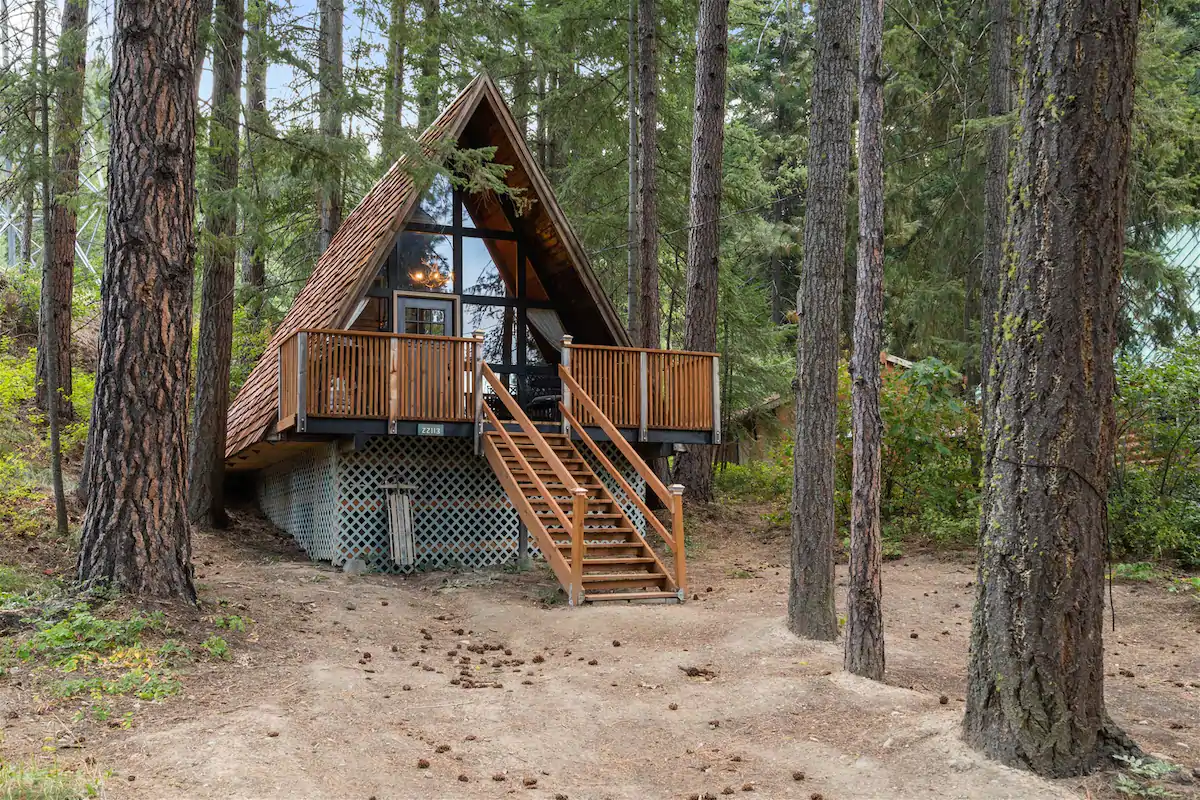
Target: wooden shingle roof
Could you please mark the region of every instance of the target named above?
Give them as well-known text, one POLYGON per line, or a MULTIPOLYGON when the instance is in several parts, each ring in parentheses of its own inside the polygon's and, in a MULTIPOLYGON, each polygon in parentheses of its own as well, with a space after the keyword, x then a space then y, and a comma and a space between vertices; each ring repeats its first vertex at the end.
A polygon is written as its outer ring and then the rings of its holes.
MULTIPOLYGON (((349 316, 373 279, 425 187, 415 185, 409 158, 401 157, 375 185, 342 224, 228 410, 226 459, 263 440, 277 416, 278 347, 298 330, 313 328, 343 328, 351 322, 349 316)), ((497 161, 513 164, 518 187, 531 189, 536 201, 526 223, 553 230, 552 244, 572 282, 560 293, 576 302, 581 294, 589 299, 583 304, 602 340, 600 344, 630 344, 617 314, 592 271, 582 247, 558 205, 546 179, 535 162, 494 82, 484 74, 472 80, 419 139, 428 159, 443 151, 446 143, 459 143, 469 122, 481 113, 505 140, 497 153, 497 161)), ((483 144, 470 135, 461 145, 472 148, 483 144)))

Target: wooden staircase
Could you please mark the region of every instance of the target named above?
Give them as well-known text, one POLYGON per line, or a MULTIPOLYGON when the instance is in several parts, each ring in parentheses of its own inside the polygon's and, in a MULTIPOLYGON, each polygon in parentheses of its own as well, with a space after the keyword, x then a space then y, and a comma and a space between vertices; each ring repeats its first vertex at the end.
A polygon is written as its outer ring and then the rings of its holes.
POLYGON ((681 599, 680 587, 598 476, 565 434, 544 434, 537 430, 511 432, 495 426, 483 435, 483 450, 527 528, 531 531, 552 567, 569 593, 572 603, 616 600, 675 601, 681 599), (580 567, 576 571, 577 530, 583 533, 578 546, 580 567), (574 486, 564 482, 564 469, 574 486))

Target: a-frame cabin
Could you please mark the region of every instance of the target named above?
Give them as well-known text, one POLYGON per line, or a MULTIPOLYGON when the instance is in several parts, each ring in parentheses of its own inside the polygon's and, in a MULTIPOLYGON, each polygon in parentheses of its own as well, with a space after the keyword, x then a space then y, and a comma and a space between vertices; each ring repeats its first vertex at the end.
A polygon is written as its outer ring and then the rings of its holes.
POLYGON ((506 185, 521 190, 522 212, 504 194, 460 192, 444 175, 418 187, 402 157, 372 189, 340 228, 229 409, 226 456, 231 479, 252 479, 263 512, 292 535, 314 559, 387 571, 495 565, 541 553, 575 604, 595 600, 684 599, 685 585, 681 486, 664 487, 644 459, 669 453, 675 445, 719 443, 718 363, 715 354, 634 348, 494 82, 482 75, 470 83, 420 138, 428 154, 444 153, 449 144, 466 149, 495 147, 494 161, 508 166, 506 185), (664 524, 645 505, 646 492, 657 494, 669 511, 664 524), (662 558, 647 544, 647 537, 667 544, 662 558))

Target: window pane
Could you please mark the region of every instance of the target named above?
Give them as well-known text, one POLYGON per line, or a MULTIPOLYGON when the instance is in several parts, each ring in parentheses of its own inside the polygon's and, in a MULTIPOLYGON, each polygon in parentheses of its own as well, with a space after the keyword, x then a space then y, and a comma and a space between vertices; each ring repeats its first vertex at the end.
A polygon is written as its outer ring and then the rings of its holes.
POLYGON ((453 193, 449 179, 443 175, 437 175, 419 202, 418 207, 411 216, 411 221, 427 224, 453 225, 453 193))
POLYGON ((496 297, 514 297, 517 288, 510 277, 511 273, 506 264, 503 270, 496 263, 496 256, 504 252, 500 245, 511 245, 511 243, 467 237, 462 239, 463 265, 463 294, 496 297))
POLYGON ((474 335, 474 330, 482 330, 484 334, 483 358, 490 364, 515 365, 517 330, 516 324, 517 312, 515 308, 485 305, 463 304, 463 322, 465 335, 474 335))
POLYGON ((395 255, 399 263, 399 285, 395 288, 403 290, 452 293, 454 286, 452 237, 448 235, 433 234, 405 231, 398 236, 395 255))
POLYGON ((541 366, 550 364, 543 350, 543 344, 549 348, 549 343, 544 342, 537 330, 532 325, 526 324, 526 364, 530 366, 541 366))
POLYGON ((417 308, 409 306, 405 308, 405 332, 411 334, 417 334, 441 336, 447 335, 447 326, 446 313, 445 309, 417 308))
POLYGON ((512 231, 507 217, 496 196, 490 193, 478 193, 476 194, 464 194, 463 213, 463 227, 468 228, 479 228, 493 230, 512 231))

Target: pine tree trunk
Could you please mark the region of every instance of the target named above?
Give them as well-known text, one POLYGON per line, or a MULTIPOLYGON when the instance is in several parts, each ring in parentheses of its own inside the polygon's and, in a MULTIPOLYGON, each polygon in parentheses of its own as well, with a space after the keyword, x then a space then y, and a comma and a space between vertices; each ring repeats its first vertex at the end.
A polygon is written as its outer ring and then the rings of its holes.
MULTIPOLYGON (((50 236, 53 240, 53 259, 43 274, 42 303, 54 302, 53 330, 40 330, 37 363, 37 406, 44 411, 47 407, 47 388, 50 384, 45 355, 50 347, 57 351, 57 380, 60 399, 58 412, 60 417, 71 418, 73 409, 69 401, 72 389, 71 346, 72 299, 77 216, 69 202, 78 192, 88 18, 87 0, 65 0, 59 39, 58 93, 54 127, 53 160, 54 184, 49 214, 50 236)), ((42 319, 50 320, 50 315, 43 313, 42 319)))
POLYGON ((198 7, 198 13, 197 34, 195 50, 196 54, 194 65, 194 88, 198 98, 203 74, 203 68, 212 34, 212 17, 214 0, 196 0, 198 7))
POLYGON ((547 114, 546 103, 547 99, 546 82, 546 74, 544 68, 539 65, 538 70, 536 87, 538 103, 537 115, 535 125, 536 157, 539 168, 545 173, 547 167, 547 114))
POLYGON ((859 59, 858 193, 859 211, 855 315, 853 323, 852 390, 852 477, 850 555, 845 642, 845 668, 853 674, 882 681, 885 665, 881 578, 882 559, 880 505, 881 477, 880 354, 882 347, 884 264, 883 79, 882 74, 883 0, 862 0, 859 59))
POLYGON ((266 282, 266 268, 265 235, 262 229, 263 215, 258 162, 263 152, 261 144, 273 130, 267 107, 266 81, 267 61, 264 45, 270 10, 269 0, 248 0, 246 11, 245 81, 246 85, 246 164, 255 201, 252 208, 242 207, 245 224, 245 247, 242 260, 242 281, 246 296, 245 303, 256 318, 260 314, 266 282))
MULTIPOLYGON (((1010 126, 1002 123, 989 132, 984 200, 985 210, 985 237, 980 280, 980 360, 982 427, 986 432, 988 421, 988 386, 992 369, 994 346, 993 339, 999 289, 999 276, 1002 264, 1007 203, 1008 157, 1010 126)), ((1011 0, 988 0, 989 16, 989 66, 988 111, 990 116, 997 117, 1010 112, 1012 87, 1011 0)))
POLYGON ((123 591, 195 600, 191 563, 191 529, 187 517, 185 482, 194 253, 196 95, 193 82, 197 21, 197 2, 149 3, 118 0, 114 10, 108 181, 108 211, 101 299, 100 343, 89 445, 89 510, 82 530, 77 575, 81 582, 106 582, 123 591))
POLYGON ((400 157, 399 140, 403 122, 406 28, 406 20, 408 0, 391 0, 390 18, 388 30, 388 45, 384 97, 384 117, 382 123, 382 146, 384 159, 389 165, 400 157))
MULTIPOLYGON (((696 74, 686 280, 687 289, 684 325, 684 350, 711 352, 717 350, 717 328, 721 201, 722 189, 729 0, 701 0, 698 19, 696 74)), ((691 499, 701 502, 712 502, 712 447, 692 446, 677 458, 675 481, 686 486, 691 499)))
POLYGON ((637 63, 638 42, 637 29, 637 0, 629 0, 629 17, 627 29, 627 101, 628 124, 627 147, 627 180, 628 184, 627 207, 627 327, 631 337, 636 337, 638 329, 639 281, 637 234, 638 222, 638 128, 637 95, 638 80, 637 63))
MULTIPOLYGON (((513 88, 512 111, 523 141, 528 142, 529 132, 529 120, 533 96, 533 78, 532 65, 525 30, 519 22, 513 54, 515 58, 514 73, 512 77, 513 88)), ((519 1, 517 7, 518 14, 523 17, 527 12, 524 0, 519 1)))
POLYGON ((340 226, 342 217, 341 154, 338 143, 342 136, 342 104, 344 100, 343 53, 344 0, 318 0, 320 23, 319 56, 319 90, 320 128, 327 154, 327 161, 323 166, 318 198, 318 253, 324 253, 340 226))
POLYGON ((440 0, 423 0, 423 17, 421 29, 422 39, 422 51, 420 61, 420 74, 417 82, 418 128, 423 132, 434 122, 438 115, 440 48, 441 43, 439 26, 440 8, 440 0))
POLYGON ((1055 777, 1082 774, 1103 763, 1107 755, 1133 746, 1109 718, 1104 703, 1103 632, 1106 504, 1113 443, 1114 348, 1128 197, 1138 0, 1034 0, 1027 11, 1027 41, 1020 97, 1019 139, 1015 145, 1005 264, 1000 273, 996 351, 985 449, 978 590, 972 630, 964 736, 968 743, 1001 762, 1055 777))
POLYGON ((243 0, 217 0, 213 57, 213 108, 209 130, 209 165, 211 180, 204 212, 203 263, 194 413, 189 455, 188 486, 189 516, 194 525, 224 527, 228 520, 224 506, 224 464, 230 368, 232 349, 235 276, 237 203, 242 52, 243 0))
POLYGON ((816 7, 815 64, 813 72, 803 262, 797 301, 798 333, 794 483, 792 502, 792 572, 789 599, 789 628, 800 636, 833 641, 839 632, 834 608, 835 486, 834 482, 840 311, 845 268, 847 183, 850 157, 851 103, 855 85, 853 42, 856 12, 856 0, 829 0, 816 7))
POLYGON ((638 328, 634 343, 642 347, 657 348, 661 346, 661 315, 659 286, 656 158, 658 117, 657 113, 656 0, 638 0, 638 29, 639 41, 638 64, 638 128, 638 231, 637 236, 639 285, 638 328))
MULTIPOLYGON (((40 306, 39 327, 45 332, 57 331, 58 325, 58 302, 48 298, 48 284, 53 283, 50 274, 57 264, 53 218, 49 211, 54 206, 54 175, 53 170, 54 152, 51 147, 50 97, 54 82, 50 76, 47 51, 47 0, 39 0, 35 5, 35 23, 41 30, 35 34, 35 50, 38 56, 38 77, 40 82, 42 199, 45 212, 43 216, 43 293, 40 306)), ((61 394, 57 400, 47 403, 51 480, 55 504, 56 532, 61 538, 69 534, 63 479, 60 436, 61 426, 61 394)), ((53 346, 45 347, 45 385, 60 386, 60 355, 53 346)), ((68 42, 69 49, 76 46, 68 42)), ((71 250, 73 254, 74 244, 72 239, 71 250)))

